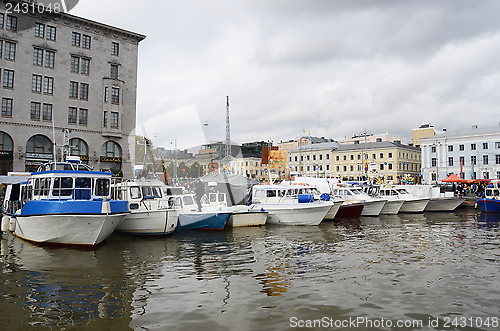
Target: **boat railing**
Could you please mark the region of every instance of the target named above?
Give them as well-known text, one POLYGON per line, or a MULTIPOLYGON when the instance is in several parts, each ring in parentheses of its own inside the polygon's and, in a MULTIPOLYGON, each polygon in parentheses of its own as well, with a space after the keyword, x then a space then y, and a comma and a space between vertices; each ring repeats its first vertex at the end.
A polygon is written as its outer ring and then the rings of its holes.
POLYGON ((7 214, 14 214, 18 211, 16 210, 21 210, 25 202, 16 200, 17 201, 5 201, 4 205, 2 208, 4 213, 7 214))

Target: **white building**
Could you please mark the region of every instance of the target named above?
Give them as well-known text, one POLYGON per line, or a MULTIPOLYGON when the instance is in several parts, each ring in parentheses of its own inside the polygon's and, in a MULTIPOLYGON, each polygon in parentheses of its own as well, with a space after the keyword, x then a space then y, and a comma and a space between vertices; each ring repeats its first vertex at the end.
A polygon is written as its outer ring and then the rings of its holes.
POLYGON ((421 139, 422 159, 422 169, 423 181, 427 183, 439 182, 453 172, 465 179, 487 179, 500 178, 500 126, 485 128, 479 128, 473 125, 472 129, 452 132, 450 131, 430 137, 421 139))

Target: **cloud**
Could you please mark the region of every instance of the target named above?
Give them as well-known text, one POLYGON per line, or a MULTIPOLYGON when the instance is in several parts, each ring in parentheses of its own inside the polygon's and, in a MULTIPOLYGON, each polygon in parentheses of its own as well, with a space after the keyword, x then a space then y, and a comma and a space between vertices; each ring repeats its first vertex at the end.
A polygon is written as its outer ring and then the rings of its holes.
MULTIPOLYGON (((74 14, 145 34, 147 38, 140 44, 137 123, 155 118, 169 109, 175 109, 186 106, 196 110, 198 124, 208 120, 209 126, 203 129, 206 141, 223 141, 225 137, 225 98, 230 97, 231 139, 240 143, 258 140, 286 140, 296 138, 306 126, 313 135, 338 139, 358 133, 366 129, 374 133, 388 132, 408 138, 412 129, 425 122, 430 122, 438 128, 458 129, 470 126, 471 121, 483 127, 498 122, 499 52, 500 22, 497 18, 500 8, 500 2, 455 0, 429 1, 283 0, 204 1, 196 0, 145 1, 146 5, 137 7, 133 1, 100 1, 88 0, 76 6, 74 14)), ((157 146, 166 143, 152 139, 157 146)))

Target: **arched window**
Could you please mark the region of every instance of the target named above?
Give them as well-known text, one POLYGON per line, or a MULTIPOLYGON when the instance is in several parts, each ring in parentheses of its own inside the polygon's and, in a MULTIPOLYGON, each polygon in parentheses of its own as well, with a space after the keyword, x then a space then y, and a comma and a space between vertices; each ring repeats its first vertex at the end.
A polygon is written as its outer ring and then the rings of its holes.
POLYGON ((52 154, 53 152, 53 145, 51 140, 47 137, 43 135, 33 135, 28 141, 26 147, 26 152, 28 153, 47 154, 52 154))
POLYGON ((79 138, 73 138, 69 140, 70 152, 69 154, 73 156, 79 156, 81 161, 84 163, 88 164, 89 156, 88 151, 88 147, 87 143, 83 140, 79 138))
POLYGON ((47 137, 43 135, 34 135, 27 141, 26 148, 26 155, 25 171, 30 172, 36 171, 39 165, 43 164, 53 159, 53 145, 51 140, 47 137))
POLYGON ((7 133, 0 131, 0 175, 7 175, 7 173, 13 169, 13 141, 11 137, 7 133))
POLYGON ((121 165, 122 159, 121 154, 122 154, 120 145, 112 141, 108 141, 102 145, 100 159, 101 163, 100 167, 102 171, 110 170, 115 174, 119 174, 121 170, 121 165))

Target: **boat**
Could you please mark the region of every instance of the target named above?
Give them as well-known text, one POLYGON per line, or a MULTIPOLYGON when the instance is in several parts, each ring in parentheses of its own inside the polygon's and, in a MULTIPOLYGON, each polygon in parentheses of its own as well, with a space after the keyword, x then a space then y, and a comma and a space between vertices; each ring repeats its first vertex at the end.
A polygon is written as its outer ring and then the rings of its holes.
POLYGON ((215 210, 232 212, 226 224, 227 228, 236 227, 261 226, 266 224, 268 212, 258 208, 254 205, 250 206, 246 205, 238 205, 228 206, 226 196, 226 194, 221 192, 207 192, 202 199, 202 207, 204 211, 213 211, 215 210))
POLYGON ((365 193, 361 187, 347 186, 341 185, 337 185, 332 187, 332 194, 340 197, 346 201, 350 201, 359 203, 364 201, 364 207, 361 213, 361 216, 379 216, 383 208, 387 201, 386 199, 372 197, 365 193))
POLYGON ((26 183, 12 184, 7 187, 3 208, 6 215, 2 220, 2 231, 8 227, 10 232, 19 237, 32 242, 77 245, 95 245, 100 243, 110 235, 130 211, 128 201, 111 199, 111 188, 112 172, 93 171, 88 165, 81 163, 79 157, 68 156, 65 162, 50 162, 40 166, 36 172, 32 173, 26 183))
POLYGON ((112 184, 112 195, 118 199, 122 199, 127 200, 131 211, 117 227, 116 231, 125 233, 141 235, 166 235, 174 232, 177 226, 178 220, 178 212, 168 206, 168 199, 163 199, 163 194, 162 189, 163 183, 156 179, 149 179, 141 178, 141 179, 121 181, 112 184))
POLYGON ((168 186, 163 189, 169 205, 178 212, 178 221, 177 230, 185 230, 189 229, 204 230, 212 230, 221 231, 224 229, 225 225, 232 213, 229 211, 219 210, 209 211, 203 210, 198 212, 198 206, 195 199, 195 195, 190 193, 184 193, 181 187, 176 187, 168 186))
POLYGON ((267 224, 292 225, 319 225, 334 205, 333 202, 324 200, 315 200, 313 193, 305 194, 305 187, 293 187, 290 183, 286 184, 273 184, 263 185, 254 185, 252 188, 252 205, 269 213, 267 224))
POLYGON ((398 194, 400 198, 404 200, 404 202, 399 212, 402 213, 420 213, 424 211, 426 207, 430 200, 429 197, 422 198, 411 195, 407 190, 406 187, 397 187, 395 189, 398 194))
POLYGON ((453 192, 441 192, 441 188, 439 186, 427 184, 418 184, 414 185, 394 185, 394 188, 403 188, 409 192, 412 196, 423 198, 429 198, 429 201, 424 210, 426 212, 449 211, 453 211, 459 206, 466 200, 464 197, 458 196, 453 192))
POLYGON ((380 214, 385 215, 394 215, 398 214, 402 207, 405 201, 394 188, 388 187, 372 186, 367 189, 372 190, 373 194, 374 194, 387 200, 387 201, 382 210, 380 214))
POLYGON ((484 197, 481 198, 476 201, 477 206, 480 208, 483 213, 500 213, 500 186, 499 184, 500 180, 492 180, 490 185, 485 189, 484 197))
POLYGON ((359 218, 361 215, 363 211, 365 205, 365 201, 343 201, 338 211, 335 216, 335 219, 344 218, 359 218))

